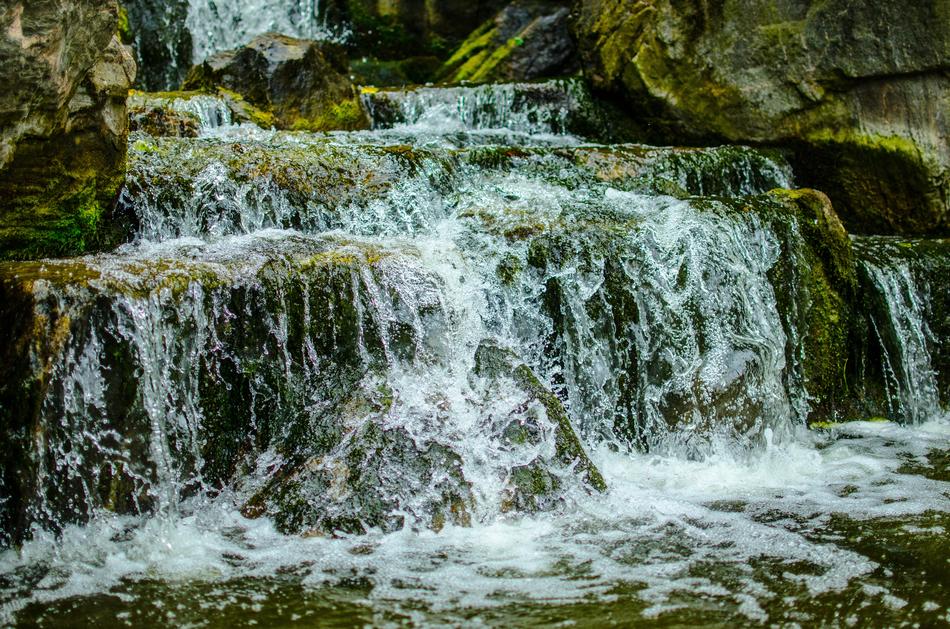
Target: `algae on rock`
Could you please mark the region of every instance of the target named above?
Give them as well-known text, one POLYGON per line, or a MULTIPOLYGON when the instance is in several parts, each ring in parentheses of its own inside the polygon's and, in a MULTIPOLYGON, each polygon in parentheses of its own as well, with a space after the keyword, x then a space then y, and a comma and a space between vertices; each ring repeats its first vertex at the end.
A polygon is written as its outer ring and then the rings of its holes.
POLYGON ((945 234, 950 228, 950 113, 947 106, 950 89, 950 12, 943 0, 908 3, 854 0, 844 2, 769 0, 750 4, 733 0, 722 3, 627 0, 583 0, 575 27, 588 74, 597 88, 623 96, 630 111, 646 122, 647 139, 663 141, 722 141, 778 144, 792 148, 804 184, 827 191, 850 232, 866 233, 945 234))
POLYGON ((473 32, 445 62, 438 74, 438 80, 448 82, 526 81, 568 75, 580 69, 576 49, 570 32, 568 20, 570 8, 568 4, 543 0, 516 0, 473 32))
POLYGON ((369 125, 356 97, 354 88, 347 75, 347 64, 341 48, 335 44, 297 39, 274 33, 256 37, 242 48, 218 53, 190 70, 182 87, 186 90, 216 91, 221 88, 236 93, 253 106, 273 115, 273 123, 280 128, 318 131, 362 129, 369 125))
POLYGON ((113 204, 123 181, 128 127, 125 98, 135 75, 135 64, 115 35, 118 11, 115 1, 76 0, 64 3, 22 3, 0 12, 3 36, 0 40, 0 78, 3 88, 0 98, 0 199, 0 259, 19 259, 70 255, 114 246, 126 236, 122 223, 112 217, 113 204), (64 50, 69 51, 62 63, 50 64, 46 60, 64 50))

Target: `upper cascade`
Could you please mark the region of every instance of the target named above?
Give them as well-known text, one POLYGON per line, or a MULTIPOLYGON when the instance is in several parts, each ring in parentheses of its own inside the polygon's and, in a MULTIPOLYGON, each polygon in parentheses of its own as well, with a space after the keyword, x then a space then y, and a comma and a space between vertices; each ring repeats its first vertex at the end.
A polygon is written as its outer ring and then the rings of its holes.
POLYGON ((230 0, 226 2, 216 2, 212 0, 189 0, 186 23, 193 41, 193 63, 200 63, 217 53, 244 45, 256 36, 271 32, 276 32, 296 38, 314 40, 336 40, 343 36, 343 32, 335 32, 322 14, 319 0, 230 0))
POLYGON ((442 87, 419 87, 411 89, 389 90, 364 89, 362 93, 363 102, 370 116, 374 130, 388 128, 398 125, 425 127, 441 133, 463 130, 505 129, 513 133, 530 135, 551 134, 569 134, 583 125, 585 116, 591 115, 592 103, 584 83, 579 80, 553 80, 535 83, 487 84, 483 85, 442 87))

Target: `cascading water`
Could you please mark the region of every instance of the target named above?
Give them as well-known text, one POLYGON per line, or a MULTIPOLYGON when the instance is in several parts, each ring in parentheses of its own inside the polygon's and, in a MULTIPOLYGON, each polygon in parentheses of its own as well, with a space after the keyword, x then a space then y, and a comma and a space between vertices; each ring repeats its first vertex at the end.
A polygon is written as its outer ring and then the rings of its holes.
MULTIPOLYGON (((807 326, 788 323, 814 310, 821 295, 789 290, 776 269, 790 267, 802 278, 822 264, 804 216, 769 190, 792 186, 782 158, 744 147, 689 149, 594 145, 570 134, 569 106, 581 98, 569 84, 367 93, 374 131, 323 135, 261 131, 227 124, 202 124, 200 138, 132 137, 129 180, 121 205, 136 218, 136 241, 113 253, 70 260, 0 264, 4 308, 17 313, 4 363, 18 384, 0 389, 0 408, 11 431, 3 448, 0 515, 10 548, 0 554, 0 619, 53 623, 64 614, 105 615, 129 623, 206 624, 209 608, 226 622, 376 624, 517 624, 586 618, 608 621, 824 623, 891 622, 909 609, 925 622, 947 619, 932 587, 891 581, 892 562, 866 536, 899 547, 908 530, 926 545, 942 540, 950 501, 942 455, 950 444, 929 316, 922 279, 887 249, 854 244, 863 289, 883 306, 873 312, 886 381, 896 423, 851 422, 819 432, 804 428, 817 400, 808 366, 807 326)), ((910 581, 938 583, 946 568, 914 547, 905 551, 920 561, 910 581)))
POLYGON ((297 38, 319 40, 338 39, 344 36, 329 26, 321 12, 319 0, 229 0, 224 2, 212 0, 189 0, 186 24, 191 33, 194 47, 193 60, 198 64, 217 52, 235 48, 248 42, 256 36, 269 32, 277 32, 297 38))

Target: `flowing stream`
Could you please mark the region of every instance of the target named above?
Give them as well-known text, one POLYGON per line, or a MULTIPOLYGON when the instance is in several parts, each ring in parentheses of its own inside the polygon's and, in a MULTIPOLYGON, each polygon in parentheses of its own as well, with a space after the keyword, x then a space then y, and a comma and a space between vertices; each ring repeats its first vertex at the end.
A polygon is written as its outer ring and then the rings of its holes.
POLYGON ((372 131, 328 134, 277 132, 233 124, 214 99, 170 105, 201 117, 201 138, 131 137, 130 174, 121 204, 134 219, 135 241, 110 254, 0 266, 4 302, 18 313, 9 371, 20 378, 15 398, 4 388, 5 437, 0 512, 6 549, 0 551, 0 624, 325 625, 527 626, 636 624, 937 625, 950 621, 946 594, 950 498, 948 390, 942 375, 946 290, 928 255, 911 242, 854 238, 860 287, 867 300, 866 381, 880 383, 879 418, 806 428, 818 400, 806 385, 808 350, 794 316, 807 302, 774 275, 782 264, 805 274, 809 245, 799 216, 778 212, 767 191, 795 186, 782 156, 745 147, 695 149, 593 144, 570 133, 569 114, 585 96, 569 83, 367 93, 372 131))

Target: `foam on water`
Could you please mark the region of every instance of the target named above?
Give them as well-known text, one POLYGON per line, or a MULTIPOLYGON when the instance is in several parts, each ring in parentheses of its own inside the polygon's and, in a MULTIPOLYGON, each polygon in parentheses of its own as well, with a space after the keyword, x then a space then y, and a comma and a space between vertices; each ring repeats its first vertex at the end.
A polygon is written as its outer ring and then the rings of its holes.
MULTIPOLYGON (((731 606, 751 621, 766 620, 765 606, 782 593, 783 583, 753 570, 751 562, 774 561, 783 566, 783 580, 800 583, 812 597, 841 590, 866 578, 878 566, 873 560, 819 536, 834 513, 845 513, 856 521, 950 510, 949 483, 896 472, 906 460, 921 460, 930 450, 950 447, 950 423, 938 420, 911 428, 891 424, 855 423, 823 435, 801 435, 800 441, 775 445, 743 457, 715 456, 699 462, 670 456, 621 454, 603 448, 594 454, 612 489, 605 495, 577 495, 562 511, 538 516, 503 518, 469 528, 449 526, 440 533, 407 529, 388 534, 306 539, 279 535, 266 520, 246 520, 238 514, 230 495, 191 500, 178 515, 144 519, 103 517, 86 527, 69 527, 59 539, 41 532, 20 550, 0 554, 0 571, 6 575, 33 572, 34 586, 28 599, 10 599, 17 589, 6 586, 3 610, 7 617, 30 600, 40 602, 127 588, 129 580, 205 581, 222 584, 241 577, 260 578, 293 570, 305 588, 315 592, 346 580, 364 579, 373 586, 360 604, 374 610, 391 610, 410 603, 426 610, 421 618, 440 619, 525 601, 553 604, 613 599, 624 584, 634 587, 647 617, 669 614, 696 595, 731 606)), ((886 588, 868 585, 872 592, 887 594, 886 588)))

